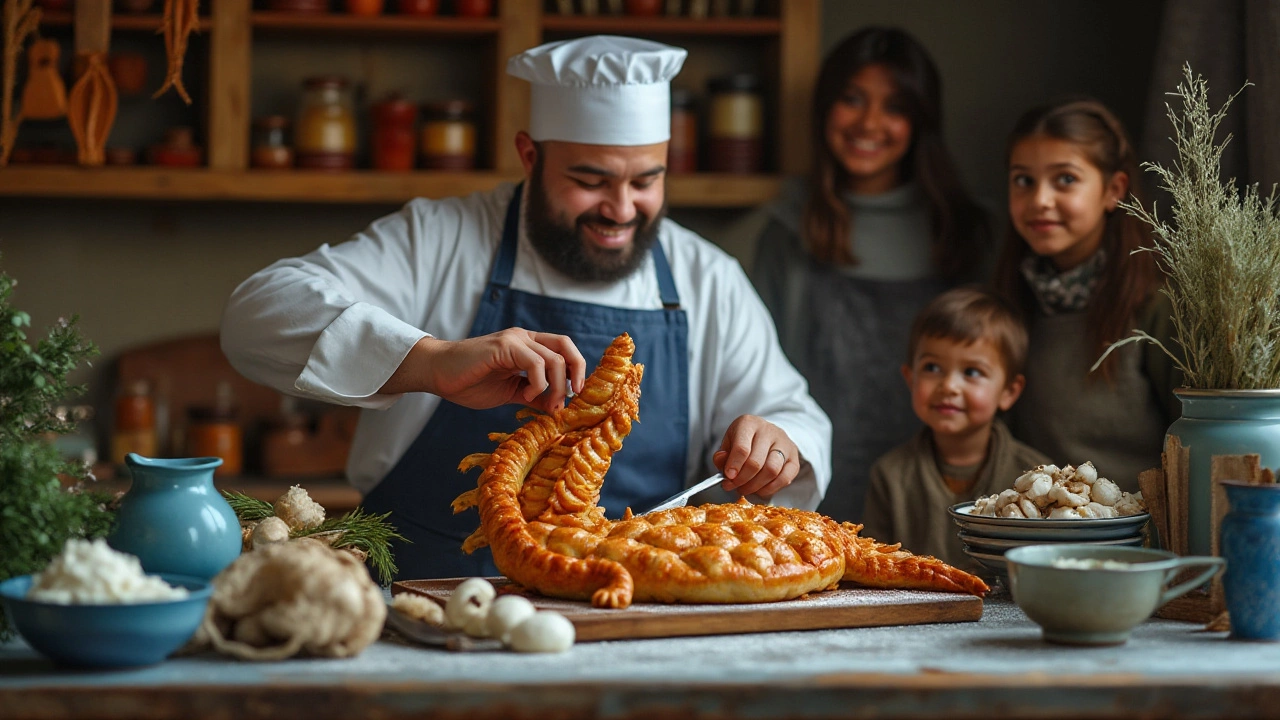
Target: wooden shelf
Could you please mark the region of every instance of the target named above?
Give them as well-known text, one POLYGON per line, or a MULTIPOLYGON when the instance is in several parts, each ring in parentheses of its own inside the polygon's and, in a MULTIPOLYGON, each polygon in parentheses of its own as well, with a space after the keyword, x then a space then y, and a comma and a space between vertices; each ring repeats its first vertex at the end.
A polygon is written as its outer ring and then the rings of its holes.
POLYGON ((754 36, 777 36, 781 31, 781 23, 778 18, 756 17, 695 19, 686 17, 588 16, 574 15, 548 15, 543 16, 543 31, 582 34, 604 33, 609 34, 688 36, 697 35, 754 36))
POLYGON ((383 15, 367 17, 339 13, 317 14, 306 14, 261 11, 252 13, 251 22, 255 31, 341 34, 439 36, 470 37, 496 35, 501 28, 500 20, 493 17, 477 18, 450 16, 438 16, 424 17, 400 15, 383 15))
MULTIPOLYGON (((111 19, 111 30, 134 31, 157 31, 161 29, 162 15, 157 13, 146 14, 112 14, 111 19)), ((73 14, 69 12, 46 12, 42 13, 40 25, 51 27, 59 27, 64 26, 70 28, 73 24, 73 14)), ((211 27, 211 22, 207 16, 200 16, 196 27, 199 32, 207 32, 211 27)))
MULTIPOLYGON (((404 173, 353 171, 336 173, 307 171, 228 171, 142 167, 120 168, 115 167, 89 168, 58 166, 16 166, 0 169, 0 197, 70 197, 169 200, 219 200, 300 202, 401 203, 415 197, 439 198, 463 195, 489 189, 500 182, 520 180, 520 175, 489 171, 457 172, 420 171, 404 173)), ((671 206, 726 207, 750 207, 770 200, 778 191, 780 178, 769 175, 727 175, 705 174, 669 176, 667 194, 671 206)))

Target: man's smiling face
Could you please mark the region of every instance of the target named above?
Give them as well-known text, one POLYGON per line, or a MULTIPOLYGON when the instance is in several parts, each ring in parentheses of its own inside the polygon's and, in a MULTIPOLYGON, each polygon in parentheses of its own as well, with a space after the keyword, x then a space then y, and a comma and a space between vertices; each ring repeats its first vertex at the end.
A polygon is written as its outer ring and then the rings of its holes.
POLYGON ((517 138, 517 146, 528 177, 529 198, 526 219, 530 240, 543 258, 567 276, 582 281, 614 281, 630 275, 639 266, 657 238, 658 229, 665 214, 665 182, 666 142, 641 146, 607 146, 551 141, 536 143, 522 132, 517 138))

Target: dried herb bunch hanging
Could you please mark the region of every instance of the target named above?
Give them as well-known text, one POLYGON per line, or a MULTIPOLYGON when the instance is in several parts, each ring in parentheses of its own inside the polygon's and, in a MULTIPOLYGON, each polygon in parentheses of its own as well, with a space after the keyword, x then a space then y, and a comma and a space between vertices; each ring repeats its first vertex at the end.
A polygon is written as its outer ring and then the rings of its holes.
MULTIPOLYGON (((34 347, 28 340, 29 315, 13 307, 9 301, 16 282, 0 272, 0 580, 42 570, 70 538, 106 536, 111 526, 113 514, 107 505, 114 497, 84 490, 83 481, 88 477, 84 465, 64 461, 48 440, 50 434, 67 433, 75 423, 60 406, 68 396, 83 393, 83 386, 70 386, 66 376, 83 361, 97 354, 95 346, 80 335, 74 318, 58 321, 34 347), (59 476, 76 477, 82 482, 70 491, 64 489, 59 476)), ((7 639, 11 631, 6 617, 0 611, 0 640, 7 639)))
MULTIPOLYGON (((1234 179, 1221 181, 1221 156, 1231 137, 1215 142, 1216 133, 1238 91, 1215 112, 1209 108, 1207 82, 1187 65, 1184 80, 1171 95, 1182 99, 1182 114, 1167 106, 1178 154, 1171 168, 1148 162, 1143 167, 1157 175, 1172 198, 1172 223, 1158 217, 1154 203, 1149 211, 1139 203, 1125 202, 1119 206, 1151 226, 1156 241, 1153 249, 1169 282, 1163 291, 1171 301, 1174 338, 1183 351, 1182 358, 1161 345, 1184 373, 1187 386, 1194 389, 1239 390, 1280 388, 1280 216, 1275 187, 1264 199, 1257 184, 1237 189, 1234 179)), ((1114 343, 1102 357, 1123 344, 1136 341, 1160 342, 1136 329, 1131 337, 1114 343)))
POLYGON ((189 36, 197 28, 199 0, 165 0, 164 5, 161 30, 164 36, 168 67, 163 85, 153 94, 153 98, 158 98, 172 87, 189 106, 192 101, 183 83, 182 72, 189 36))
POLYGON ((2 76, 0 80, 0 167, 7 166, 21 120, 21 115, 13 112, 13 103, 19 57, 26 37, 36 31, 40 23, 41 9, 32 7, 34 0, 4 0, 0 21, 2 25, 3 55, 0 61, 2 76))

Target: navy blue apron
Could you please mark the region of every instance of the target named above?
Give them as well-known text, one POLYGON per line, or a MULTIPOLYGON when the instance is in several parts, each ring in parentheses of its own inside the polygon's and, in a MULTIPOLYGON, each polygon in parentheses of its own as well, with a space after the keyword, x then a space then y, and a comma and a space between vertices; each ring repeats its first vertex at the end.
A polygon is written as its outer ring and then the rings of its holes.
MULTIPOLYGON (((622 309, 532 294, 509 288, 517 253, 521 187, 517 187, 506 213, 502 243, 468 337, 476 337, 514 327, 569 336, 589 364, 598 360, 616 336, 627 331, 635 341, 635 361, 645 365, 641 388, 640 419, 614 458, 602 488, 600 504, 611 518, 619 518, 627 506, 639 512, 684 488, 688 439, 688 327, 661 243, 655 243, 652 252, 663 306, 661 310, 622 309)), ((372 513, 391 513, 388 521, 413 544, 393 543, 398 580, 499 575, 488 547, 466 556, 460 549, 463 540, 479 527, 479 514, 474 508, 454 515, 450 504, 459 493, 475 488, 479 468, 462 475, 456 467, 466 454, 491 451, 496 446, 486 438, 489 432, 513 432, 520 424, 514 417, 519 406, 511 405, 476 411, 443 400, 424 428, 397 464, 363 500, 363 508, 372 513)))

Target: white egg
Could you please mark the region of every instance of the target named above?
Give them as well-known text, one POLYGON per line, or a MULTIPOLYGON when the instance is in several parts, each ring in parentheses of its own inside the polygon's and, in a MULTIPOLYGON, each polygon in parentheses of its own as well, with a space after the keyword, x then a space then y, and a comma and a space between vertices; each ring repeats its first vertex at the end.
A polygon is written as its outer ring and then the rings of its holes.
POLYGON ((529 617, 513 629, 510 636, 511 646, 514 650, 521 652, 563 652, 573 645, 575 638, 574 627, 570 621, 558 613, 547 611, 540 611, 529 617))
POLYGON ((505 595, 497 598, 492 604, 487 617, 487 630, 490 637, 498 638, 505 644, 510 644, 510 635, 512 630, 535 613, 536 609, 530 601, 523 597, 516 595, 505 595))

